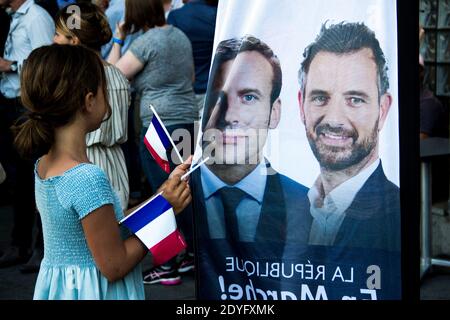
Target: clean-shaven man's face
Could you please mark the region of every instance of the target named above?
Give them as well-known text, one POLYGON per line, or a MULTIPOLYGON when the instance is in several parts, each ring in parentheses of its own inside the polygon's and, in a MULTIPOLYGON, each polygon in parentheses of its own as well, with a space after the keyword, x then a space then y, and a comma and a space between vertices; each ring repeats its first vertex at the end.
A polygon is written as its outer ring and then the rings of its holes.
POLYGON ((271 99, 273 72, 272 66, 263 55, 256 51, 245 51, 238 54, 235 59, 225 62, 222 66, 219 78, 214 81, 216 85, 214 91, 220 93, 216 103, 213 107, 208 121, 205 128, 205 133, 212 129, 219 133, 209 148, 215 147, 215 163, 238 164, 258 163, 262 157, 262 153, 267 137, 268 129, 276 127, 279 121, 280 103, 279 98, 274 102, 271 112, 271 99))

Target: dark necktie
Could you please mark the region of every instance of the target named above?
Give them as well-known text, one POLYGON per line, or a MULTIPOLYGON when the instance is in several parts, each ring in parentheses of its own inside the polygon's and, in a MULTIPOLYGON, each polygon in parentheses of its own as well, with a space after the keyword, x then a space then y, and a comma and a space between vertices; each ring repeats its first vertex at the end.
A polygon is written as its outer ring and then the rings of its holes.
POLYGON ((224 187, 218 191, 222 200, 224 211, 225 228, 226 234, 226 238, 229 239, 239 240, 239 231, 237 218, 236 209, 242 199, 246 193, 238 188, 232 187, 224 187))

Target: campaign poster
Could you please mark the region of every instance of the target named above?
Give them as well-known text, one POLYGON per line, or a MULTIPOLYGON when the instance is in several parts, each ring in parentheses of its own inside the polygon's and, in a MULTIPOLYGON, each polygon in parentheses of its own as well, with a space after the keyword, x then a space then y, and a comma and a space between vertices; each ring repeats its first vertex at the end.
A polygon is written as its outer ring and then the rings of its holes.
POLYGON ((210 157, 191 177, 196 238, 197 280, 197 297, 206 300, 380 300, 401 299, 401 250, 399 183, 399 153, 396 0, 303 0, 289 1, 267 0, 228 0, 219 2, 213 59, 193 164, 210 157))

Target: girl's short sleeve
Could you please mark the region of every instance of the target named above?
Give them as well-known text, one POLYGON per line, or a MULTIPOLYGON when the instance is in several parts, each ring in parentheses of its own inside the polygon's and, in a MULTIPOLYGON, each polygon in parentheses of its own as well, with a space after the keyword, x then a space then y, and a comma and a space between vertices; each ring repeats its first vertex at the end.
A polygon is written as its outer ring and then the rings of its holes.
POLYGON ((93 211, 107 204, 114 204, 114 195, 113 190, 107 177, 100 167, 90 164, 83 164, 72 169, 70 173, 65 175, 58 188, 58 196, 63 206, 67 209, 74 210, 78 215, 80 220, 93 211))

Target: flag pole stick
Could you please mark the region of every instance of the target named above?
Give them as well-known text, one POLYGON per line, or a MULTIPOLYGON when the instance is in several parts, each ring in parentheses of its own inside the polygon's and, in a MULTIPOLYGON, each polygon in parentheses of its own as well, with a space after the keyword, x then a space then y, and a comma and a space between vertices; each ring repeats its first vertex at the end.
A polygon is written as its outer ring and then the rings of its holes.
POLYGON ((184 162, 184 161, 181 156, 173 141, 171 137, 160 118, 152 104, 150 104, 150 106, 151 110, 158 120, 162 125, 163 126, 161 126, 169 138, 169 140, 171 143, 181 164, 184 162))
POLYGON ((203 164, 210 159, 209 158, 208 156, 207 158, 206 158, 199 163, 193 167, 186 173, 183 176, 182 174, 181 180, 183 180, 187 177, 194 171, 203 164))

